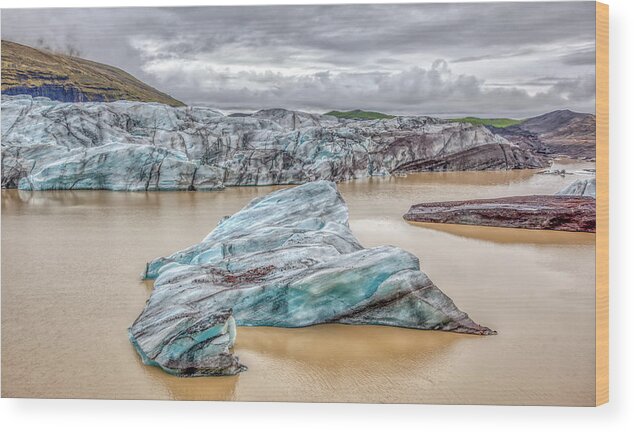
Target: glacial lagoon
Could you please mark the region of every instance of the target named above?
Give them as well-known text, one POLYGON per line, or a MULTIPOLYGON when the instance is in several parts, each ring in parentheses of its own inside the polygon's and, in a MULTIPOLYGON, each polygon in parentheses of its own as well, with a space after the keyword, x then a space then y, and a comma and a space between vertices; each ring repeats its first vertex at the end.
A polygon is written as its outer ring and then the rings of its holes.
MULTIPOLYGON (((249 369, 236 377, 178 378, 143 364, 127 338, 127 330, 147 300, 153 282, 139 279, 147 261, 199 242, 223 217, 240 209, 253 198, 286 186, 228 188, 215 192, 2 191, 2 395, 16 397, 303 401, 393 402, 591 405, 594 399, 594 234, 408 223, 401 218, 411 204, 432 201, 486 198, 556 192, 584 175, 545 175, 533 170, 410 174, 405 177, 372 178, 339 183, 339 188, 349 206, 351 230, 364 246, 394 245, 418 255, 423 272, 476 321, 497 330, 499 335, 486 337, 375 326, 322 325, 299 329, 239 328, 234 352, 249 369)), ((592 163, 566 163, 566 171, 595 167, 592 163)))

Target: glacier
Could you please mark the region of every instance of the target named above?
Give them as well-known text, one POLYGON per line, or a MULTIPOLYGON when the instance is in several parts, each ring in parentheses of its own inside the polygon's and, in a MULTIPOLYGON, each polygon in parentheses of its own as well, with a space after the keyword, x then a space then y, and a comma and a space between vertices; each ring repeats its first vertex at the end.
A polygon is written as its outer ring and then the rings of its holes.
POLYGON ((317 180, 337 181, 420 171, 446 171, 533 168, 545 166, 546 162, 529 149, 520 147, 480 126, 421 116, 406 116, 376 120, 353 120, 281 109, 268 109, 245 115, 227 115, 207 107, 173 107, 163 104, 125 101, 73 103, 59 102, 40 97, 4 95, 2 99, 2 187, 38 190, 57 189, 158 190, 213 190, 228 186, 299 184, 317 180))
POLYGON ((154 279, 153 290, 142 312, 129 329, 129 338, 145 364, 157 366, 169 373, 181 376, 234 375, 246 369, 231 351, 236 338, 236 326, 302 327, 325 323, 382 325, 483 335, 496 334, 493 330, 475 323, 421 271, 418 258, 402 249, 391 246, 363 248, 349 228, 347 207, 334 182, 320 180, 277 191, 255 199, 232 216, 224 219, 199 243, 168 256, 155 259, 147 264, 143 277, 154 279))

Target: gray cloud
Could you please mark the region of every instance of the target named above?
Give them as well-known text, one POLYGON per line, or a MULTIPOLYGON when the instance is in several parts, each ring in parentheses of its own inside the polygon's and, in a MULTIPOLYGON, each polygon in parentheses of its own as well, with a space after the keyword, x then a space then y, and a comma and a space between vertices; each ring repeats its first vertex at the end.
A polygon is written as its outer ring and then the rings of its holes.
POLYGON ((594 48, 582 50, 568 54, 562 55, 561 60, 563 64, 568 65, 586 65, 594 67, 596 60, 596 53, 594 48))
POLYGON ((512 86, 502 88, 486 85, 484 81, 472 75, 454 74, 445 60, 437 60, 427 67, 413 67, 399 72, 319 72, 301 75, 288 75, 266 71, 261 73, 245 72, 230 74, 208 68, 188 70, 185 74, 176 64, 174 70, 162 69, 158 73, 170 81, 173 75, 180 75, 182 79, 182 93, 199 103, 204 103, 186 83, 193 82, 201 83, 199 89, 205 96, 214 100, 214 106, 225 109, 251 109, 255 107, 292 106, 299 109, 322 111, 333 109, 349 110, 361 106, 367 109, 405 114, 422 113, 448 116, 460 114, 495 115, 499 113, 512 113, 516 116, 525 117, 537 112, 545 112, 557 107, 566 107, 583 111, 588 111, 587 102, 594 99, 594 75, 557 79, 546 83, 548 89, 531 95, 526 90, 512 86))
POLYGON ((525 56, 531 54, 535 52, 535 50, 529 48, 514 52, 491 54, 487 54, 475 56, 470 56, 458 58, 451 61, 453 63, 461 63, 478 61, 487 60, 494 60, 525 56))
POLYGON ((594 111, 594 90, 589 92, 594 66, 594 2, 510 3, 309 6, 64 9, 2 10, 2 38, 35 46, 41 41, 49 48, 62 51, 71 47, 87 58, 121 67, 130 73, 188 103, 202 103, 226 109, 255 109, 274 106, 312 110, 364 108, 402 113, 524 116, 560 108, 594 111), (558 79, 536 84, 531 82, 556 72, 558 79), (454 59, 450 63, 435 59, 454 59))

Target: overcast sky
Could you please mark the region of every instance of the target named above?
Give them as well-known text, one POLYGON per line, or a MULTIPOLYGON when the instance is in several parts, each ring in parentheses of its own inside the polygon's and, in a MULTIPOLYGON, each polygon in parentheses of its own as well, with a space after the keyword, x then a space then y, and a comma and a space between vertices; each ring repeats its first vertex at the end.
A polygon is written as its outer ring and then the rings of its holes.
POLYGON ((2 38, 29 45, 63 51, 71 47, 80 51, 82 57, 120 67, 153 86, 188 104, 203 104, 229 111, 280 107, 318 112, 334 109, 362 109, 404 114, 506 116, 521 118, 563 108, 594 113, 595 87, 595 2, 518 3, 303 6, 273 6, 95 9, 2 9, 2 38))

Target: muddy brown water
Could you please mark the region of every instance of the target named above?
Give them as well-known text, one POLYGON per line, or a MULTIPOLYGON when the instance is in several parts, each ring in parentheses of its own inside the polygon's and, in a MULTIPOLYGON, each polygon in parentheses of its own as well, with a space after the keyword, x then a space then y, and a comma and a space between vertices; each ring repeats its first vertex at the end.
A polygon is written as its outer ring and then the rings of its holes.
MULTIPOLYGON (((2 192, 2 397, 248 400, 252 401, 331 401, 469 404, 592 405, 594 394, 594 234, 535 231, 449 225, 409 224, 400 218, 412 204, 427 201, 482 198, 555 192, 581 176, 538 175, 534 170, 509 172, 425 173, 386 179, 360 180, 339 184, 350 210, 351 228, 365 246, 397 245, 417 255, 430 278, 476 321, 499 331, 497 336, 484 337, 374 326, 324 325, 301 329, 239 328, 235 352, 250 369, 236 377, 178 378, 142 364, 128 340, 126 330, 141 311, 152 286, 139 278, 147 260, 176 251, 201 240, 223 216, 237 211, 251 199, 279 187, 244 187, 215 192, 128 193, 100 191, 2 192)), ((575 164, 565 169, 593 168, 593 164, 575 164)))

